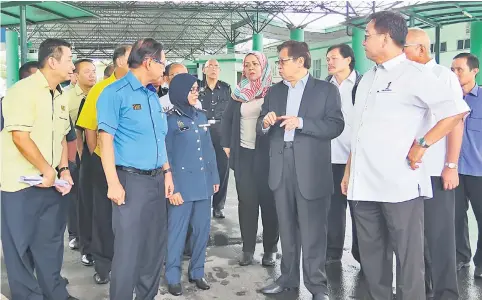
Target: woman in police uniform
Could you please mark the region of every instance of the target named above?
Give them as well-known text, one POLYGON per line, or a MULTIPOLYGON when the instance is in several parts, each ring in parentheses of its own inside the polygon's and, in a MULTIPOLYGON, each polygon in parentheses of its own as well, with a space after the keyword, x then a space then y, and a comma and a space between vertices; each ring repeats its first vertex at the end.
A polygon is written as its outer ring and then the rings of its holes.
POLYGON ((185 244, 188 227, 191 224, 192 232, 190 239, 192 254, 189 269, 189 281, 194 282, 198 288, 205 290, 210 288, 204 277, 205 254, 210 230, 210 213, 212 196, 219 190, 219 177, 217 169, 215 152, 209 132, 209 124, 205 114, 194 107, 198 98, 198 85, 194 76, 187 74, 177 74, 171 82, 169 92, 170 99, 174 107, 168 113, 168 133, 166 137, 167 152, 174 180, 174 194, 169 198, 168 215, 168 247, 166 267, 166 277, 169 292, 177 296, 182 294, 181 277, 181 260, 185 244))

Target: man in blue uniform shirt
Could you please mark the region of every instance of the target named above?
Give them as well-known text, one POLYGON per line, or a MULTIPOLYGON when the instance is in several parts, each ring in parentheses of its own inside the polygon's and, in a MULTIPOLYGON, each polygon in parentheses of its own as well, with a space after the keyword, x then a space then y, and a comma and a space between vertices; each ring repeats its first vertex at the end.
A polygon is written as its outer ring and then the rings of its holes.
POLYGON ((102 162, 108 185, 108 198, 113 201, 112 224, 115 237, 110 290, 110 299, 121 300, 131 300, 135 288, 137 299, 153 300, 158 291, 162 267, 166 251, 167 233, 167 221, 166 198, 172 195, 174 188, 167 157, 165 139, 167 132, 167 122, 156 93, 148 89, 147 85, 156 81, 162 76, 165 65, 165 56, 162 44, 150 38, 137 41, 133 46, 128 61, 130 70, 127 75, 105 88, 97 101, 98 129, 100 133, 102 162))

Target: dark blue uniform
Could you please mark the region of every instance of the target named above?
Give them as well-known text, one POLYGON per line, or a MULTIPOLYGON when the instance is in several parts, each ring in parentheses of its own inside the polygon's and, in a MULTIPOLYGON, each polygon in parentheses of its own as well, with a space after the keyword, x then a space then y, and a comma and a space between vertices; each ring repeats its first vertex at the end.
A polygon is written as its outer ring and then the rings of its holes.
POLYGON ((210 213, 211 201, 214 191, 214 185, 219 184, 219 178, 214 147, 211 140, 208 121, 204 112, 197 110, 191 119, 176 107, 168 112, 168 133, 166 137, 166 146, 174 181, 175 193, 180 192, 185 203, 178 206, 168 204, 168 250, 166 266, 166 279, 169 284, 180 284, 181 272, 181 260, 189 224, 192 228, 192 233, 190 239, 192 254, 189 270, 189 278, 193 280, 204 278, 205 252, 209 236, 210 226, 210 213))

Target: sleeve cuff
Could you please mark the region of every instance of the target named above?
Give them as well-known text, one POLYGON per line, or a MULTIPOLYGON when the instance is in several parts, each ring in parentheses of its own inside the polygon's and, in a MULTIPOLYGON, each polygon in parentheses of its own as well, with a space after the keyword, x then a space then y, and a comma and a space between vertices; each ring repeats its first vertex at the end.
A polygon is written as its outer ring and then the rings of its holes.
POLYGON ((98 129, 99 131, 102 130, 114 136, 116 132, 117 128, 114 128, 110 126, 105 123, 99 123, 98 129))
POLYGON ((299 117, 298 116, 299 124, 298 129, 303 129, 303 118, 299 117))
POLYGON ((270 127, 264 128, 262 128, 262 132, 265 134, 266 133, 270 130, 271 126, 270 127))
POLYGON ((25 125, 8 125, 3 128, 8 132, 17 131, 27 132, 31 132, 33 128, 33 126, 25 125))

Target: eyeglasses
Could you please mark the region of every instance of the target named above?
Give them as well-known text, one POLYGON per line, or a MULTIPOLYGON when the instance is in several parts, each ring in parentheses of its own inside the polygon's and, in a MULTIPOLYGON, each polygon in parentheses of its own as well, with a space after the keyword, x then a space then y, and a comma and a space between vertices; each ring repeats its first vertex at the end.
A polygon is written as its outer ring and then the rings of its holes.
POLYGON ((411 43, 413 44, 405 44, 404 47, 405 48, 412 46, 418 47, 419 46, 423 46, 421 44, 417 44, 411 43))
POLYGON ((364 41, 367 41, 368 38, 372 36, 381 35, 384 33, 376 33, 374 34, 365 34, 364 37, 364 41))
POLYGON ((152 57, 147 57, 144 59, 150 59, 157 63, 163 65, 161 66, 165 67, 165 62, 163 62, 159 59, 152 57))
POLYGON ((195 94, 199 92, 199 87, 194 87, 190 89, 191 94, 195 94))
POLYGON ((283 65, 287 64, 285 63, 287 62, 295 59, 293 58, 295 57, 289 57, 287 58, 280 58, 275 62, 276 66, 283 65))
POLYGON ((206 68, 215 69, 219 69, 219 66, 217 65, 209 65, 207 66, 206 67, 206 68))

